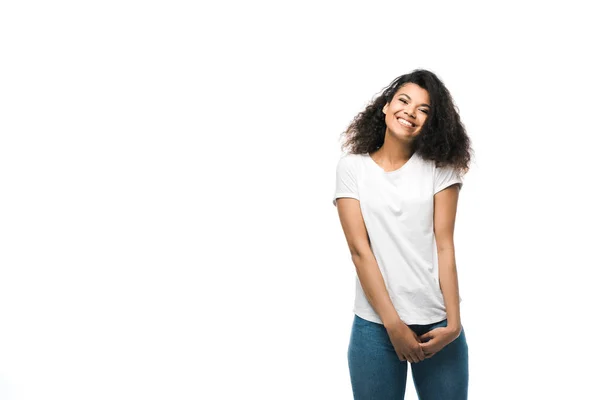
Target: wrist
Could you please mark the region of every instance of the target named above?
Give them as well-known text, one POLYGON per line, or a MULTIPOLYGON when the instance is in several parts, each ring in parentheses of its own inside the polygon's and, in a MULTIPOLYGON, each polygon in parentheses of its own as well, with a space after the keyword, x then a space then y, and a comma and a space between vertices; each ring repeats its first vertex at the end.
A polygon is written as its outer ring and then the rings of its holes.
POLYGON ((462 327, 460 323, 448 323, 447 328, 456 336, 460 335, 461 331, 462 331, 462 327))

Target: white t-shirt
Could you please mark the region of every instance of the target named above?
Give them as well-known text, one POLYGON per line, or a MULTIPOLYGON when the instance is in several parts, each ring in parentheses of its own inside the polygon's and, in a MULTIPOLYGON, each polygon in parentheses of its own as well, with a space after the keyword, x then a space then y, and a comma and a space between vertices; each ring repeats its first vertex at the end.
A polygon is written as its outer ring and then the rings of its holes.
MULTIPOLYGON (((373 252, 384 279, 390 298, 402 321, 408 325, 413 324, 426 325, 446 319, 446 310, 439 282, 438 262, 433 223, 433 195, 456 182, 462 188, 462 179, 452 167, 437 168, 433 161, 423 159, 416 153, 399 169, 387 173, 367 154, 344 154, 339 160, 336 171, 336 184, 333 205, 340 196, 358 199, 373 252)), ((382 324, 380 317, 368 302, 357 275, 354 313, 363 319, 382 324)))

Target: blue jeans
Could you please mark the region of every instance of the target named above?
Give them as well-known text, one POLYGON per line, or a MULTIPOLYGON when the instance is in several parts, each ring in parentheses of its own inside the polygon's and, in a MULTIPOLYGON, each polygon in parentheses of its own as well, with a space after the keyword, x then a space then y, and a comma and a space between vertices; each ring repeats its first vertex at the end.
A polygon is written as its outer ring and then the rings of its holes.
MULTIPOLYGON (((404 399, 407 377, 408 362, 399 360, 384 325, 368 321, 355 315, 348 350, 348 359, 352 388, 355 400, 399 400, 404 399)), ((466 400, 468 391, 468 348, 463 328, 458 338, 446 346, 432 357, 410 365, 416 391, 420 400, 466 400)), ((436 328, 447 326, 447 319, 430 325, 408 325, 418 336, 436 328)))

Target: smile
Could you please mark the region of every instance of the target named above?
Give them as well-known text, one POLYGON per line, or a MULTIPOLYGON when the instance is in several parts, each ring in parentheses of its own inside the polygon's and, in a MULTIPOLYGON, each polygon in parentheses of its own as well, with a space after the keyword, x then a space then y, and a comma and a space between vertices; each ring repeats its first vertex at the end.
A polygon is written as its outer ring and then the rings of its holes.
POLYGON ((402 118, 397 118, 398 122, 408 127, 413 127, 416 126, 412 123, 402 118))

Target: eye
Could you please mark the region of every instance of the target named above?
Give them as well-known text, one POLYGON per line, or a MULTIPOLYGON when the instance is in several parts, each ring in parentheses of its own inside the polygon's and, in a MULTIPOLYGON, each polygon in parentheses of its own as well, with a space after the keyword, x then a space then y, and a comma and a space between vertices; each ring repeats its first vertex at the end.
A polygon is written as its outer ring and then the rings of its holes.
POLYGON ((409 104, 408 103, 405 99, 401 98, 398 99, 405 104, 409 104))
POLYGON ((424 114, 428 114, 430 112, 426 109, 421 109, 420 111, 424 113, 424 114))

